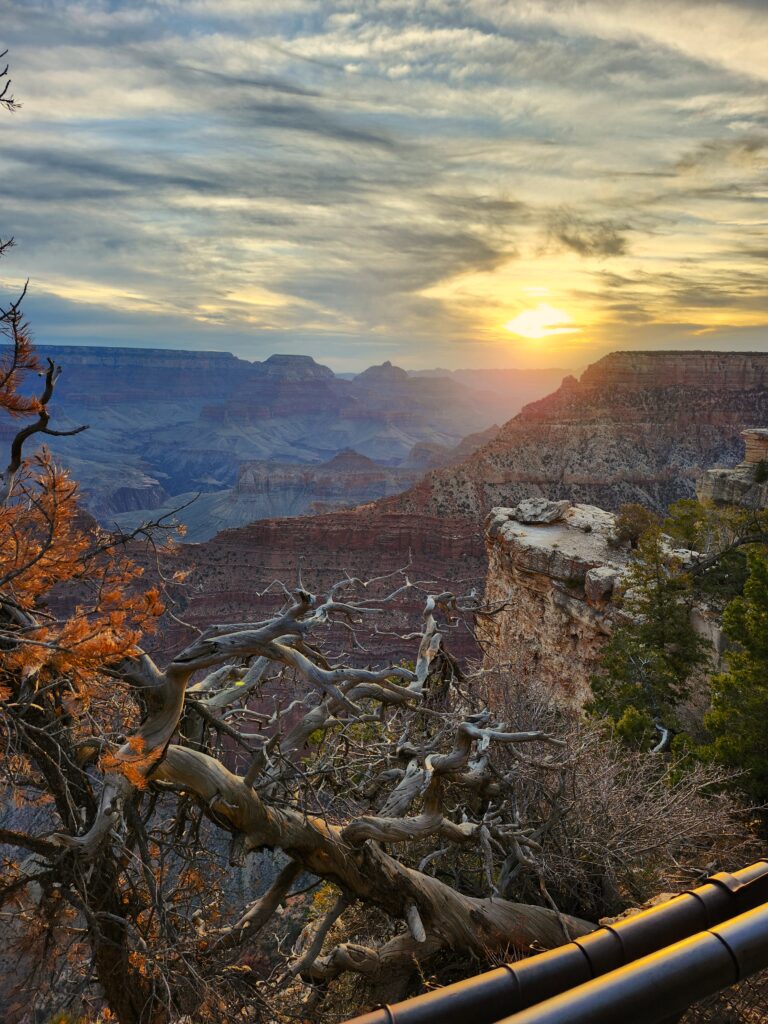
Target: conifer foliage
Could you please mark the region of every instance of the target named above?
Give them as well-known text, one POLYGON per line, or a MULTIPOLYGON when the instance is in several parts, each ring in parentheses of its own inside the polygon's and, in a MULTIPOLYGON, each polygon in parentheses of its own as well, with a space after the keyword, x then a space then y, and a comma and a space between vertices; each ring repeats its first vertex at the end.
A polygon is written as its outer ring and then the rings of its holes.
POLYGON ((762 805, 768 803, 768 642, 768 554, 765 549, 753 548, 748 555, 749 573, 742 596, 734 598, 725 611, 724 628, 731 644, 726 654, 727 670, 712 678, 712 706, 704 721, 713 737, 708 751, 718 760, 742 772, 738 782, 756 802, 762 805))
POLYGON ((657 741, 667 743, 672 732, 678 728, 677 709, 689 694, 691 676, 707 662, 706 644, 696 632, 690 620, 694 594, 693 579, 678 557, 669 549, 658 523, 652 523, 638 536, 636 550, 624 580, 623 621, 615 629, 602 654, 600 670, 592 679, 593 698, 589 706, 593 712, 612 721, 619 735, 634 745, 644 748, 657 741))

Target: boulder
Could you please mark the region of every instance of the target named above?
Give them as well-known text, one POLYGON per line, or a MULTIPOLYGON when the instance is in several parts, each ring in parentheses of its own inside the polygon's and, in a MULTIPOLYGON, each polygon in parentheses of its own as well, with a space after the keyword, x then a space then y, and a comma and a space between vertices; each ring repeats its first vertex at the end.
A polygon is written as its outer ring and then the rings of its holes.
POLYGON ((560 521, 571 506, 571 502, 567 500, 554 501, 544 498, 535 497, 522 500, 514 509, 513 516, 518 522, 529 524, 540 523, 550 523, 560 521))

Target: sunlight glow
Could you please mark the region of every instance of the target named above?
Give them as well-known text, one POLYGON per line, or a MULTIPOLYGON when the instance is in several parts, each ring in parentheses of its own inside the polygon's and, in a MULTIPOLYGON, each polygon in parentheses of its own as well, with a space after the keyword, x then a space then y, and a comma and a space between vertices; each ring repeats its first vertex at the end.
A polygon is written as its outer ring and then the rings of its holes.
POLYGON ((563 311, 544 303, 540 303, 535 308, 526 310, 518 314, 515 318, 504 324, 504 328, 510 332, 526 338, 537 339, 552 335, 577 332, 579 328, 567 326, 573 322, 571 317, 563 311))

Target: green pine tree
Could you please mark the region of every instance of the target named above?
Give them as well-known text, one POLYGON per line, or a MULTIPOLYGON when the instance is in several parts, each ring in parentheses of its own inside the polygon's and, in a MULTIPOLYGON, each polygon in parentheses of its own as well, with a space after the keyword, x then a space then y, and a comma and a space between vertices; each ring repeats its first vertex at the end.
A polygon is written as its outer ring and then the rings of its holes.
POLYGON ((653 524, 640 537, 633 561, 627 573, 623 608, 628 613, 626 622, 617 626, 603 652, 599 671, 591 680, 593 697, 587 708, 590 712, 613 722, 618 733, 633 745, 646 748, 657 733, 656 726, 678 730, 677 707, 689 695, 692 672, 707 662, 707 644, 695 631, 690 621, 693 587, 691 578, 678 559, 670 555, 658 525, 653 524))
POLYGON ((723 763, 746 773, 740 781, 743 787, 756 802, 768 803, 768 552, 764 549, 752 548, 748 555, 749 574, 742 596, 734 599, 725 610, 723 623, 726 634, 733 644, 726 654, 728 670, 712 678, 712 705, 704 720, 713 738, 706 752, 723 763))

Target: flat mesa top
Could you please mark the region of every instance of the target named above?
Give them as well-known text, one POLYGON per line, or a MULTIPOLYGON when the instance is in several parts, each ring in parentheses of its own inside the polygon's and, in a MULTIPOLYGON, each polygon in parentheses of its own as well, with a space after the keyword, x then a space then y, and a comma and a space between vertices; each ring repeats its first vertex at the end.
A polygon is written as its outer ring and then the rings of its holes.
POLYGON ((543 502, 536 508, 531 508, 531 502, 521 502, 516 508, 494 508, 490 515, 490 532, 497 534, 506 541, 523 548, 556 551, 565 558, 598 566, 605 565, 621 567, 628 561, 628 551, 609 543, 614 531, 615 517, 612 513, 594 506, 564 502, 543 502), (542 516, 552 516, 548 521, 528 521, 537 513, 542 516))

